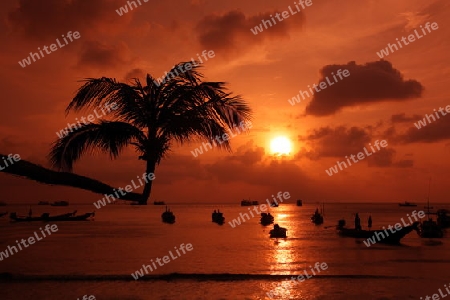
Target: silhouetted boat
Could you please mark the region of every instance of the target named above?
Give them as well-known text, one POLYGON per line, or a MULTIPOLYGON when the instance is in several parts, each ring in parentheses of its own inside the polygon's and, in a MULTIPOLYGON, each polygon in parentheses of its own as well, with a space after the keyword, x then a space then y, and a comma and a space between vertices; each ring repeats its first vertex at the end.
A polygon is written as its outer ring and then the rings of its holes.
POLYGON ((52 203, 51 206, 68 206, 69 204, 69 202, 65 201, 56 201, 52 203))
POLYGON ((223 216, 223 212, 222 214, 218 209, 217 212, 215 210, 212 214, 212 222, 216 223, 220 225, 222 225, 224 223, 225 219, 223 216))
POLYGON ((430 216, 429 219, 421 222, 419 228, 418 233, 421 238, 442 238, 444 234, 442 229, 438 224, 436 221, 434 221, 430 216))
POLYGON ((152 204, 157 205, 165 205, 165 202, 163 201, 154 201, 154 203, 152 204))
POLYGON ((438 225, 442 228, 449 228, 450 226, 450 220, 449 211, 445 209, 439 209, 436 214, 437 214, 437 221, 438 225))
POLYGON ((316 209, 315 213, 312 215, 311 216, 311 220, 315 225, 319 225, 323 224, 324 220, 323 216, 324 212, 324 205, 323 203, 321 210, 321 212, 319 212, 319 209, 316 209))
POLYGON ((270 238, 286 238, 287 236, 287 229, 279 226, 278 224, 275 224, 273 229, 269 232, 270 236, 270 238))
POLYGON ((254 206, 259 204, 258 201, 242 200, 241 202, 241 206, 254 206))
POLYGON ((0 202, 0 206, 5 206, 8 205, 4 202, 0 202))
POLYGON ((166 211, 162 213, 162 220, 164 223, 168 223, 171 224, 175 223, 175 216, 166 205, 166 211))
POLYGON ((300 200, 297 200, 296 205, 298 206, 302 206, 302 200, 298 199, 300 200))
POLYGON ((273 207, 277 207, 280 205, 274 201, 273 201, 270 206, 273 207))
POLYGON ((265 226, 272 224, 274 221, 274 217, 269 213, 261 213, 260 223, 265 226))
POLYGON ((417 207, 417 204, 405 201, 404 203, 399 203, 398 205, 402 207, 417 207))
POLYGON ((50 216, 49 213, 44 213, 39 217, 29 217, 31 216, 20 217, 15 213, 11 213, 10 216, 11 220, 17 222, 46 221, 44 222, 52 221, 83 221, 95 216, 95 212, 82 214, 84 215, 75 216, 76 212, 75 210, 75 212, 59 215, 54 216, 50 216))
POLYGON ((2 217, 8 214, 8 212, 3 212, 5 213, 0 213, 0 217, 2 217))
MULTIPOLYGON (((427 212, 428 220, 422 221, 420 224, 419 228, 418 233, 421 238, 442 238, 444 234, 442 229, 438 224, 437 222, 433 220, 431 216, 429 215, 433 213, 430 213, 429 208, 427 212)), ((429 184, 429 190, 427 199, 427 203, 428 209, 430 206, 430 193, 431 183, 431 179, 430 177, 429 184)))
POLYGON ((318 214, 314 214, 311 216, 311 220, 315 225, 319 225, 323 224, 324 220, 322 215, 320 213, 318 214))
POLYGON ((342 236, 354 238, 366 239, 370 239, 376 243, 393 244, 399 244, 401 239, 408 234, 413 230, 418 231, 419 222, 414 222, 412 225, 404 227, 397 231, 393 233, 388 230, 361 230, 345 228, 345 220, 340 220, 337 227, 338 233, 342 236), (388 234, 385 233, 388 232, 388 234))
POLYGON ((49 205, 51 204, 47 201, 40 201, 39 200, 38 205, 49 205))

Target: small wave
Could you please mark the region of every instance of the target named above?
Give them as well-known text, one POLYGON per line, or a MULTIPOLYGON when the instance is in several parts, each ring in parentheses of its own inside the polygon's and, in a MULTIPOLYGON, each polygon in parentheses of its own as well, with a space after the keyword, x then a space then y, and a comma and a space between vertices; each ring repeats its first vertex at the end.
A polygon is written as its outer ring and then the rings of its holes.
MULTIPOLYGON (((170 274, 154 275, 146 275, 138 280, 141 281, 157 281, 186 280, 209 281, 234 281, 257 280, 269 280, 273 281, 280 280, 286 280, 295 275, 296 274, 288 275, 252 274, 232 274, 228 273, 212 274, 197 274, 175 273, 170 274)), ((7 273, 0 273, 0 282, 4 282, 43 281, 135 281, 131 274, 123 275, 77 275, 73 274, 69 275, 30 275, 7 273)), ((346 279, 350 278, 355 279, 404 279, 408 277, 375 275, 320 275, 320 274, 313 277, 315 279, 329 279, 334 278, 341 279, 346 279)))
POLYGON ((393 259, 395 260, 390 260, 391 262, 410 263, 450 263, 450 260, 446 259, 393 259))

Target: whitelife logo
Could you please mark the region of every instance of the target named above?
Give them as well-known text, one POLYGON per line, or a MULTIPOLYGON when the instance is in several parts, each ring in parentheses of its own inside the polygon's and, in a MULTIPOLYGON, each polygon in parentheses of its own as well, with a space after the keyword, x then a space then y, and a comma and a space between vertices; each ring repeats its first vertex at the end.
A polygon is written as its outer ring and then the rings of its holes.
MULTIPOLYGON (((407 40, 408 38, 409 44, 406 40, 406 37, 402 36, 401 40, 405 46, 408 45, 416 40, 416 36, 418 40, 419 39, 427 35, 427 33, 421 24, 420 27, 421 28, 424 35, 420 35, 417 30, 418 29, 414 29, 414 34, 412 34, 408 35, 407 40)), ((387 47, 379 52, 376 52, 380 59, 381 59, 389 55, 389 54, 399 50, 399 49, 395 43, 393 44, 388 43, 387 47)), ((437 23, 435 22, 434 21, 431 25, 429 21, 425 25, 426 30, 427 28, 428 33, 432 33, 431 32, 430 28, 434 30, 436 30, 439 28, 437 23)), ((398 38, 396 38, 397 43, 400 48, 402 48, 403 47, 401 42, 400 42, 398 38)))
MULTIPOLYGON (((432 121, 436 121, 436 118, 439 119, 440 119, 438 112, 434 109, 435 116, 433 114, 427 115, 429 114, 426 114, 424 119, 422 120, 420 120, 416 123, 414 123, 417 129, 421 129, 423 127, 427 126, 427 120, 429 125, 432 121)), ((447 105, 445 109, 447 113, 444 112, 444 108, 441 107, 437 110, 443 115, 441 116, 446 116, 449 112, 450 114, 450 105, 447 105)))
MULTIPOLYGON (((280 22, 300 12, 301 10, 299 6, 300 5, 301 6, 303 10, 307 7, 311 6, 313 4, 312 0, 308 0, 304 1, 303 0, 299 0, 297 5, 297 2, 294 2, 295 6, 297 9, 297 11, 292 10, 291 6, 288 7, 289 11, 284 11, 281 13, 276 13, 275 16, 279 22, 280 22), (279 18, 281 14, 282 18, 279 18)), ((261 24, 250 29, 253 34, 256 35, 263 32, 264 28, 268 29, 267 23, 270 27, 278 23, 276 21, 272 15, 270 15, 272 22, 269 20, 262 20, 261 24), (272 24, 273 21, 273 25, 272 24)))
MULTIPOLYGON (((366 246, 366 247, 370 247, 372 245, 376 244, 377 240, 379 242, 383 239, 389 237, 389 232, 386 230, 389 229, 392 234, 403 229, 402 224, 398 223, 397 223, 393 226, 389 225, 387 229, 384 225, 383 227, 385 235, 381 232, 374 232, 374 234, 371 238, 367 238, 367 240, 363 241, 366 246)), ((425 212, 423 211, 419 211, 418 213, 414 210, 411 215, 415 219, 416 223, 418 220, 417 215, 421 219, 425 217, 425 212)), ((410 223, 405 223, 404 219, 402 217, 401 219, 403 226, 407 227, 414 223, 411 218, 409 214, 407 214, 408 220, 409 218, 410 223)))
MULTIPOLYGON (((259 205, 259 209, 262 211, 258 211, 258 207, 256 206, 251 207, 253 208, 248 207, 248 211, 251 215, 253 219, 255 216, 251 210, 255 211, 257 217, 262 212, 266 212, 268 207, 271 207, 271 203, 268 198, 266 200, 267 204, 268 205, 264 204, 259 205)), ((241 225, 241 219, 243 221, 242 222, 246 222, 245 217, 249 220, 251 219, 249 215, 246 213, 240 213, 240 215, 236 218, 231 221, 228 222, 232 228, 234 228, 239 225, 241 225)), ((277 197, 282 204, 284 198, 286 200, 291 197, 289 192, 281 192, 281 191, 277 193, 277 197)), ((274 195, 272 195, 272 196, 274 203, 278 205, 278 203, 274 195)))
POLYGON ((347 77, 350 76, 350 71, 346 69, 342 72, 340 68, 336 73, 338 74, 335 75, 333 71, 332 74, 334 81, 335 82, 331 82, 327 75, 326 79, 325 77, 326 82, 324 81, 320 82, 318 85, 314 84, 311 88, 309 84, 308 86, 309 90, 311 94, 310 94, 306 91, 304 91, 300 90, 298 95, 290 99, 288 99, 288 102, 293 106, 297 103, 299 103, 314 94, 313 89, 317 92, 319 92, 324 89, 337 83, 338 79, 337 80, 336 75, 341 79, 339 80, 342 80, 347 77), (299 99, 301 95, 302 99, 299 99), (306 98, 305 96, 306 93, 306 98))
MULTIPOLYGON (((21 61, 18 62, 21 67, 24 68, 32 63, 31 60, 36 61, 36 59, 34 58, 40 59, 44 57, 44 55, 43 50, 46 54, 50 54, 63 47, 69 44, 69 43, 64 35, 62 35, 65 44, 62 44, 59 39, 59 38, 56 39, 57 45, 55 44, 51 44, 50 47, 44 46, 42 50, 38 46, 38 51, 41 55, 37 53, 30 52, 30 55, 26 58, 21 61), (47 50, 50 49, 51 51, 47 50), (57 46, 58 44, 59 48, 57 46)), ((77 39, 81 37, 79 32, 77 31, 73 32, 73 34, 70 30, 67 34, 67 38, 72 42, 77 39)))
POLYGON ((106 200, 109 203, 116 201, 116 199, 120 199, 118 192, 123 196, 124 196, 128 193, 133 192, 133 186, 135 190, 145 185, 142 181, 141 178, 147 183, 150 181, 154 180, 156 177, 154 173, 143 173, 142 177, 137 176, 140 185, 136 185, 133 178, 133 180, 131 180, 132 185, 127 185, 124 189, 120 188, 116 189, 113 189, 115 196, 111 194, 104 194, 105 197, 104 197, 96 202, 93 203, 96 208, 99 209, 107 205, 106 200))
POLYGON ((10 166, 16 162, 20 161, 21 159, 20 155, 18 154, 10 154, 6 157, 2 157, 4 168, 0 162, 0 171, 4 170, 5 169, 10 166), (9 164, 8 162, 9 160, 9 164))
MULTIPOLYGON (((125 15, 123 14, 128 13, 128 8, 129 6, 130 10, 130 11, 139 6, 136 3, 136 1, 127 1, 127 5, 124 6, 119 8, 120 9, 116 10, 117 14, 120 16, 125 15), (134 5, 134 8, 131 6, 134 5), (128 7, 126 6, 128 5, 128 7)), ((137 1, 141 7, 142 5, 141 0, 138 0, 137 1)), ((145 4, 146 3, 150 0, 142 0, 145 4)))
POLYGON ((167 72, 166 70, 165 74, 161 77, 156 79, 154 82, 157 86, 159 86, 164 83, 165 83, 168 76, 169 74, 171 79, 175 78, 176 76, 180 76, 178 69, 181 73, 185 73, 187 71, 192 70, 192 68, 198 66, 207 61, 208 61, 208 57, 210 58, 214 58, 215 54, 213 50, 204 50, 202 53, 202 58, 203 56, 204 60, 203 62, 198 52, 197 55, 198 59, 199 59, 198 63, 193 59, 195 58, 191 58, 192 63, 188 62, 178 65, 177 69, 173 66, 171 71, 167 72))
POLYGON ((56 134, 60 139, 63 138, 69 134, 69 131, 73 132, 83 127, 83 125, 87 125, 95 121, 95 117, 100 118, 106 115, 112 111, 114 111, 118 109, 117 105, 114 101, 113 103, 105 103, 103 107, 101 106, 97 107, 101 110, 102 114, 98 114, 97 112, 97 108, 95 109, 94 110, 94 114, 91 114, 86 117, 81 117, 81 122, 84 124, 81 124, 77 117, 76 119, 77 123, 67 123, 68 126, 58 132, 56 132, 56 134))
MULTIPOLYGON (((334 166, 324 171, 330 176, 332 176, 334 171, 335 174, 337 174, 339 170, 337 169, 343 170, 342 165, 346 168, 347 168, 347 164, 345 162, 341 162, 337 161, 337 165, 334 166)), ((355 155, 350 155, 350 157, 353 161, 355 163, 359 162, 359 161, 364 159, 366 157, 363 152, 360 152, 356 155, 358 159, 355 160, 355 155)), ((381 150, 380 147, 387 147, 388 145, 386 140, 382 140, 380 143, 377 139, 374 144, 375 147, 379 150, 381 150)), ((373 152, 371 153, 367 151, 366 147, 364 147, 364 151, 367 156, 370 156, 377 151, 373 148, 370 142, 369 145, 373 152)), ((345 156, 350 167, 352 165, 349 158, 345 156)))
MULTIPOLYGON (((171 249, 169 252, 170 256, 169 258, 169 255, 164 256, 162 259, 158 257, 155 259, 158 264, 161 268, 164 264, 168 264, 171 260, 172 258, 172 261, 178 258, 183 254, 187 254, 186 253, 186 249, 188 251, 192 251, 194 246, 190 243, 189 243, 185 245, 184 243, 179 246, 181 248, 180 249, 175 246, 174 248, 178 256, 174 256, 171 249), (180 250, 182 254, 180 254, 179 250, 180 250)), ((130 275, 134 278, 133 279, 137 280, 142 277, 146 274, 149 274, 148 269, 151 273, 152 272, 157 269, 157 266, 153 260, 152 258, 151 261, 151 265, 147 265, 143 264, 141 269, 140 269, 130 275)))
MULTIPOLYGON (((241 133, 239 129, 240 127, 243 133, 252 127, 252 122, 248 121, 244 122, 245 121, 241 122, 239 127, 234 127, 228 132, 230 133, 226 133, 221 136, 215 135, 215 139, 219 144, 223 144, 224 142, 229 140, 232 137, 234 137, 241 133), (233 130, 234 131, 238 132, 235 134, 233 134, 233 130)), ((199 147, 190 152, 194 157, 198 157, 199 155, 204 153, 203 150, 204 148, 206 153, 210 148, 212 151, 213 147, 217 147, 217 144, 213 139, 212 144, 208 142, 207 143, 203 142, 201 147, 199 147)))

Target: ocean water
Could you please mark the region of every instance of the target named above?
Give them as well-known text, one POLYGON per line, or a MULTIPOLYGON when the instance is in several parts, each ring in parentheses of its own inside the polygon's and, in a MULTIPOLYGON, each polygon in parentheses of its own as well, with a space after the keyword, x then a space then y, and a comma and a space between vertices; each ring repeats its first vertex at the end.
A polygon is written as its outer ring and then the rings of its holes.
MULTIPOLYGON (((4 273, 0 282, 0 299, 82 299, 83 295, 93 295, 98 299, 224 299, 269 299, 267 292, 276 291, 272 299, 418 299, 436 293, 450 283, 450 241, 447 236, 437 242, 419 238, 415 230, 405 237, 400 246, 374 245, 368 248, 362 241, 338 236, 333 227, 339 219, 345 218, 348 226, 352 226, 355 211, 359 213, 364 228, 370 213, 374 229, 399 223, 402 217, 408 223, 407 214, 424 207, 399 207, 395 204, 325 204, 325 224, 314 226, 309 219, 317 204, 305 204, 302 208, 289 203, 269 210, 279 225, 288 229, 288 239, 272 240, 268 234, 271 227, 262 227, 257 216, 232 229, 228 222, 249 210, 236 204, 221 205, 170 205, 176 216, 176 223, 172 225, 162 223, 160 217, 164 206, 150 206, 110 205, 96 211, 95 221, 77 222, 58 222, 58 231, 0 262, 0 273, 4 273), (131 274, 159 258, 169 255, 170 250, 175 258, 136 281, 131 274), (327 269, 302 282, 292 282, 289 277, 305 273, 312 274, 310 267, 317 263, 327 263, 327 269), (223 212, 227 222, 221 226, 211 222, 211 212, 218 207, 223 212), (192 244, 192 250, 178 256, 175 249, 182 244, 192 244)), ((45 224, 40 222, 12 223, 4 216, 0 221, 0 251, 4 251, 8 245, 16 245, 15 240, 26 239, 45 224)), ((78 210, 78 214, 95 210, 91 204, 62 207, 33 206, 33 215, 39 215, 44 212, 56 214, 78 210)), ((28 206, 11 206, 0 208, 23 215, 28 213, 28 206)), ((447 204, 438 207, 449 208, 447 204)))

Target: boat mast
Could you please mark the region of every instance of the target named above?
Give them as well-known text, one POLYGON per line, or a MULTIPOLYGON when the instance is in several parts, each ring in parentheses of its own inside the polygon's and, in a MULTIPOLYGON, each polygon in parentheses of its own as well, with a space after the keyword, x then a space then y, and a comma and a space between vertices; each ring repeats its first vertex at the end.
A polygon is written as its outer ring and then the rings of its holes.
POLYGON ((429 183, 428 198, 427 204, 428 208, 427 206, 427 212, 429 218, 430 212, 430 193, 431 181, 431 177, 430 175, 429 183))

